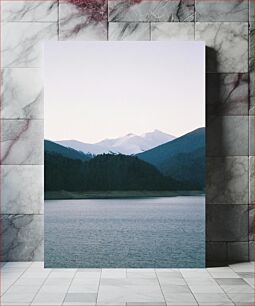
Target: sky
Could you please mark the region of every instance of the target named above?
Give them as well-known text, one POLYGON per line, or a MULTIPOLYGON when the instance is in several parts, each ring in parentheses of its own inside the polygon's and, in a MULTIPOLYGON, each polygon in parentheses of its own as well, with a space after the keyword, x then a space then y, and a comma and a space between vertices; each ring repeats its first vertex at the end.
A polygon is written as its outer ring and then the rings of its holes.
POLYGON ((66 140, 73 139, 89 143, 94 143, 106 138, 116 138, 131 133, 139 135, 157 129, 178 137, 205 125, 205 42, 96 42, 45 42, 44 47, 44 96, 45 138, 52 140, 66 140))

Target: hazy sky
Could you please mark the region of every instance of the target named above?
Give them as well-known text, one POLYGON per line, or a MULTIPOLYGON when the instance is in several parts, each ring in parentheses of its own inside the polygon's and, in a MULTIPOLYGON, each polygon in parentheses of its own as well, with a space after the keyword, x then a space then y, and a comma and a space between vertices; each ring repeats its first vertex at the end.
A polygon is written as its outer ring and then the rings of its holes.
POLYGON ((53 140, 73 139, 92 143, 107 138, 119 137, 131 133, 140 134, 157 129, 178 136, 205 125, 205 51, 203 42, 46 42, 44 50, 45 115, 45 138, 53 140))

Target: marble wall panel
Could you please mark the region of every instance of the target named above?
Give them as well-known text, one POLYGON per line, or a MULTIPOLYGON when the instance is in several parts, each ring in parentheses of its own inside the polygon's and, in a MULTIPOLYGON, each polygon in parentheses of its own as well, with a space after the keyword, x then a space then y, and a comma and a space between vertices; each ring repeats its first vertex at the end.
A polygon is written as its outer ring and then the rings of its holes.
POLYGON ((208 205, 206 211, 206 231, 207 241, 212 241, 241 242, 248 242, 248 205, 208 205))
POLYGON ((249 261, 254 261, 254 241, 249 241, 249 261))
POLYGON ((57 40, 57 23, 39 22, 7 22, 1 24, 2 35, 1 39, 2 51, 2 68, 11 67, 15 68, 20 67, 42 67, 42 53, 43 41, 53 40, 57 40))
POLYGON ((207 243, 206 241, 206 262, 208 267, 214 266, 218 266, 219 264, 219 262, 223 264, 227 262, 227 243, 225 242, 221 242, 215 241, 217 242, 212 242, 208 241, 207 243))
POLYGON ((224 204, 248 204, 248 188, 249 183, 248 172, 248 156, 234 156, 232 157, 224 157, 220 158, 214 157, 208 157, 206 165, 206 199, 207 209, 212 204, 217 204, 215 205, 224 204))
POLYGON ((249 204, 253 204, 254 206, 254 156, 250 156, 249 159, 249 204))
POLYGON ((254 71, 251 71, 249 75, 249 113, 250 115, 254 115, 254 71))
POLYGON ((43 166, 27 165, 1 165, 1 179, 2 183, 1 202, 1 214, 39 214, 43 213, 43 166))
POLYGON ((109 24, 108 33, 109 31, 108 36, 109 40, 113 40, 117 41, 119 40, 134 41, 146 41, 150 40, 150 24, 148 23, 139 23, 119 22, 110 22, 109 24))
POLYGON ((230 22, 240 21, 247 22, 249 14, 248 8, 249 10, 249 4, 247 0, 241 0, 221 1, 219 5, 219 0, 212 0, 208 1, 202 0, 196 0, 196 21, 207 21, 205 22, 212 21, 232 21, 230 22))
POLYGON ((206 142, 206 152, 207 156, 248 156, 248 149, 249 145, 248 140, 248 122, 249 116, 207 116, 206 142))
POLYGON ((2 119, 1 122, 1 164, 6 165, 43 165, 43 120, 10 120, 2 119))
POLYGON ((249 102, 249 106, 250 114, 253 115, 254 115, 254 22, 252 22, 249 26, 249 95, 250 99, 249 102))
POLYGON ((127 0, 108 0, 109 11, 109 21, 141 22, 146 21, 152 21, 183 22, 190 22, 194 21, 194 0, 160 0, 162 1, 154 0, 141 0, 137 1, 127 0))
POLYGON ((249 259, 249 242, 228 242, 227 244, 228 262, 229 263, 234 262, 232 263, 248 261, 249 259))
POLYGON ((223 116, 232 115, 248 115, 248 87, 249 75, 246 73, 230 73, 226 74, 222 73, 207 73, 206 78, 206 101, 207 115, 219 115, 223 116))
POLYGON ((13 1, 5 0, 1 0, 2 16, 2 21, 7 22, 5 21, 12 22, 18 21, 33 22, 39 21, 48 22, 58 22, 58 1, 52 0, 43 1, 11 0, 13 1))
POLYGON ((254 116, 249 116, 249 155, 255 156, 254 155, 254 116))
POLYGON ((43 86, 42 73, 41 69, 37 68, 5 68, 2 72, 2 77, 1 96, 2 100, 1 107, 1 119, 43 119, 43 86))
POLYGON ((186 41, 190 40, 194 40, 195 36, 195 28, 193 23, 186 23, 182 22, 178 23, 173 23, 162 22, 158 23, 152 23, 151 28, 151 39, 154 40, 182 40, 186 41))
POLYGON ((252 23, 254 20, 254 0, 249 0, 249 19, 252 23))
POLYGON ((238 22, 197 22, 195 25, 195 36, 196 40, 201 40, 206 42, 207 50, 207 72, 217 72, 228 73, 233 72, 237 73, 244 72, 248 72, 248 23, 238 22))
POLYGON ((43 259, 43 215, 15 215, 9 214, 7 215, 0 215, 1 228, 0 230, 2 238, 1 261, 35 261, 43 259))
POLYGON ((249 205, 249 240, 252 241, 254 240, 254 204, 250 204, 252 205, 249 205))
POLYGON ((79 6, 79 1, 70 1, 68 4, 68 1, 60 1, 59 6, 59 40, 75 40, 79 41, 86 40, 107 40, 107 23, 106 19, 107 15, 107 3, 106 1, 100 6, 87 10, 85 5, 87 1, 81 0, 79 6))

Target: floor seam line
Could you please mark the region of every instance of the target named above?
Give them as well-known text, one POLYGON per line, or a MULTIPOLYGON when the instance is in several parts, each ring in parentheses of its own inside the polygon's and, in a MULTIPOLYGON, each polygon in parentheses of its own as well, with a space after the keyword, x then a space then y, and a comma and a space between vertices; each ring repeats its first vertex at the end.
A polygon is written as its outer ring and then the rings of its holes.
POLYGON ((166 298, 165 297, 160 283, 156 269, 154 269, 156 276, 160 289, 161 292, 165 302, 165 305, 167 305, 166 298))
MULTIPOLYGON (((222 285, 218 284, 219 283, 215 280, 220 287, 223 291, 224 293, 233 304, 236 305, 236 304, 233 300, 221 286, 222 285)), ((234 273, 238 275, 234 270, 232 270, 234 273)), ((212 275, 209 271, 207 272, 211 275, 212 275)), ((212 278, 214 279, 213 275, 212 278)), ((230 267, 229 265, 228 267, 230 267)))
MULTIPOLYGON (((10 287, 1 295, 1 299, 2 301, 2 297, 10 290, 8 289, 12 289, 11 288, 21 277, 32 265, 32 261, 31 263, 21 274, 14 282, 14 284, 13 282, 11 286, 10 284, 10 287)), ((2 276, 3 278, 2 274, 2 270, 1 273, 1 284, 2 282, 2 276)))
POLYGON ((42 283, 40 287, 35 294, 31 302, 31 303, 28 304, 31 305, 32 305, 36 297, 43 286, 48 278, 49 278, 49 276, 52 272, 52 268, 50 271, 43 282, 42 283))
POLYGON ((62 303, 61 304, 62 306, 65 302, 65 300, 69 290, 72 284, 76 274, 77 274, 78 270, 77 268, 73 276, 69 285, 67 289, 62 303))
POLYGON ((101 269, 100 272, 99 282, 97 292, 96 300, 95 305, 98 305, 98 298, 99 290, 101 282, 102 272, 103 269, 101 269))
POLYGON ((200 305, 198 301, 195 296, 195 295, 191 289, 189 285, 181 271, 181 269, 179 269, 180 272, 182 277, 183 277, 184 282, 185 282, 189 289, 192 295, 197 303, 197 305, 200 305))

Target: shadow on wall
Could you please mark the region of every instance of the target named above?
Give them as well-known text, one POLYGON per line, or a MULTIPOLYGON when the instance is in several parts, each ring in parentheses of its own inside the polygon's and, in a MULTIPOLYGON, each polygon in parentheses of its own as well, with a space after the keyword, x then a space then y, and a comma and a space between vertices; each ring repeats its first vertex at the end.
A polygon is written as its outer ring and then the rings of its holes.
MULTIPOLYGON (((206 70, 215 72, 213 76, 213 87, 210 81, 206 78, 206 153, 206 157, 214 156, 215 150, 210 148, 216 148, 216 152, 223 152, 224 144, 223 133, 224 135, 222 117, 218 116, 222 107, 221 100, 222 95, 221 92, 222 88, 220 74, 218 74, 218 68, 217 51, 210 47, 206 47, 206 70), (211 128, 216 124, 217 130, 217 137, 214 137, 216 133, 211 133, 211 128), (213 105, 210 104, 213 100, 213 105), (211 107, 213 110, 211 113, 211 107), (210 127, 210 130, 207 128, 210 127)), ((225 242, 219 243, 211 243, 210 239, 213 228, 219 226, 215 216, 211 216, 207 205, 206 207, 206 266, 224 266, 224 260, 227 265, 227 255, 226 244, 225 242)), ((224 162, 220 164, 223 168, 219 169, 218 164, 207 160, 206 165, 206 180, 210 185, 206 184, 206 205, 210 204, 214 197, 214 193, 223 191, 227 188, 225 179, 221 180, 223 184, 220 189, 213 187, 215 178, 217 181, 217 174, 220 170, 221 175, 224 175, 225 170, 224 167, 224 162)))

